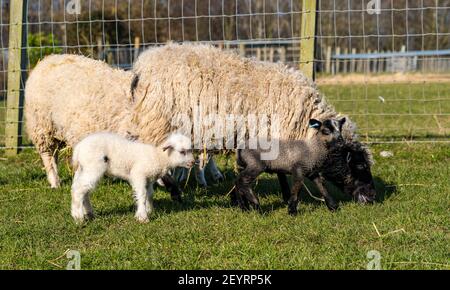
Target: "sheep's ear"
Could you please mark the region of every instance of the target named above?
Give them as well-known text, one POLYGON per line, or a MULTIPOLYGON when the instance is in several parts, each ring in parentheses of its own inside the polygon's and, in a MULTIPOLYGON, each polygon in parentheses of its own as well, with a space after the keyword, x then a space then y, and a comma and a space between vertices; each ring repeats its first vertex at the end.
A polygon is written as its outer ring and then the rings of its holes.
POLYGON ((163 150, 164 152, 168 150, 173 150, 174 149, 172 145, 167 145, 163 147, 163 150))
POLYGON ((344 124, 345 124, 347 120, 346 117, 344 117, 340 119, 339 122, 339 130, 342 131, 342 128, 344 124))
POLYGON ((316 129, 320 129, 322 125, 322 122, 319 121, 315 119, 310 119, 309 123, 309 127, 312 128, 316 129))

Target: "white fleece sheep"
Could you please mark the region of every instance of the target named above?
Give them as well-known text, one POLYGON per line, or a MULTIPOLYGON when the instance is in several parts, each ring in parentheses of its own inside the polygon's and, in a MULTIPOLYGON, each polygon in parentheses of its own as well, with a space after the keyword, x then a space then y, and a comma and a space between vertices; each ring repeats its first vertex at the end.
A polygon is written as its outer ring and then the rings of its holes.
POLYGON ((92 133, 103 131, 113 132, 123 136, 136 137, 146 143, 153 144, 159 144, 171 131, 167 125, 175 112, 170 115, 165 115, 169 120, 163 119, 156 123, 151 119, 144 121, 145 117, 140 118, 141 122, 147 125, 143 128, 135 127, 133 120, 135 116, 140 114, 140 106, 135 101, 135 97, 132 88, 137 80, 132 72, 112 68, 104 62, 77 55, 66 55, 49 55, 33 69, 27 81, 25 91, 25 108, 26 128, 28 135, 42 158, 49 182, 52 188, 57 188, 60 184, 57 167, 58 150, 63 144, 72 147, 84 137, 92 133))
POLYGON ((148 215, 153 211, 153 185, 156 180, 167 173, 171 169, 178 167, 190 167, 194 164, 194 160, 191 148, 191 142, 189 138, 180 134, 172 134, 160 147, 131 141, 117 134, 103 132, 89 135, 75 146, 73 154, 73 164, 76 169, 71 192, 72 196, 71 215, 78 222, 82 221, 87 217, 93 217, 93 210, 89 198, 89 193, 94 190, 99 180, 106 174, 126 180, 131 184, 137 204, 136 219, 141 222, 148 222, 148 215))

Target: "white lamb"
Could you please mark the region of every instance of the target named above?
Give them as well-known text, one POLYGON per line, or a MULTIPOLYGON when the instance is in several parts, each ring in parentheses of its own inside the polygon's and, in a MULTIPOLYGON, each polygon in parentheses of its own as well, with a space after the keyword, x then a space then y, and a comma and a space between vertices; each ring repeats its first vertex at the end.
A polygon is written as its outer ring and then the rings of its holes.
POLYGON ((148 215, 153 211, 153 183, 171 169, 178 167, 192 167, 195 161, 192 152, 190 138, 177 133, 172 134, 162 145, 158 147, 128 140, 120 135, 105 132, 90 134, 75 146, 73 156, 73 162, 75 173, 71 192, 72 196, 71 213, 76 222, 82 222, 86 218, 93 217, 93 210, 89 198, 89 193, 94 190, 99 180, 106 174, 126 180, 130 183, 133 189, 137 206, 135 217, 139 222, 148 222, 148 215))

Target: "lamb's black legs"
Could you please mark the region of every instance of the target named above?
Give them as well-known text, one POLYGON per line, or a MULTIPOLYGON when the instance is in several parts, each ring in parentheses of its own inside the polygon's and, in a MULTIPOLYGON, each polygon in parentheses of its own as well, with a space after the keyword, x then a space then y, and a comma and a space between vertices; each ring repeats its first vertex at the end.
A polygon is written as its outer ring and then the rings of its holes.
MULTIPOLYGON (((338 204, 334 199, 328 192, 324 185, 325 180, 324 179, 320 174, 315 174, 308 177, 315 183, 321 194, 324 199, 327 206, 329 210, 334 211, 338 209, 338 204)), ((288 202, 291 195, 286 175, 278 173, 278 177, 283 196, 284 202, 288 202)))
POLYGON ((293 174, 293 186, 291 191, 291 195, 288 201, 288 213, 291 215, 296 215, 298 211, 299 195, 301 188, 303 184, 303 180, 304 180, 301 174, 293 174))
POLYGON ((322 195, 329 210, 334 211, 336 211, 338 208, 338 204, 330 194, 329 194, 324 185, 324 178, 319 174, 317 174, 313 179, 314 182, 318 188, 322 195))
POLYGON ((288 181, 286 174, 282 173, 277 173, 277 175, 280 185, 284 202, 288 202, 291 195, 291 193, 288 181))
POLYGON ((260 204, 257 196, 253 193, 252 188, 252 184, 255 180, 263 171, 262 169, 255 169, 245 168, 239 175, 236 181, 235 188, 234 192, 231 195, 231 199, 232 203, 237 204, 242 208, 240 209, 246 210, 250 209, 250 205, 255 209, 260 209, 260 204))
POLYGON ((175 201, 182 202, 182 197, 181 199, 182 194, 177 185, 173 179, 170 175, 167 174, 161 178, 164 184, 168 191, 170 191, 172 200, 175 201))

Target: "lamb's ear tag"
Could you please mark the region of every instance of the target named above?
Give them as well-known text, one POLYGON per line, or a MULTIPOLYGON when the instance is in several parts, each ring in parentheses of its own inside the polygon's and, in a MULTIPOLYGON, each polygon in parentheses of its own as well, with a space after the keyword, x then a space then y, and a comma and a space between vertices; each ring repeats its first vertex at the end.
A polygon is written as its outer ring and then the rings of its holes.
POLYGON ((315 119, 311 119, 309 122, 309 128, 319 129, 322 125, 322 122, 319 121, 315 119))

